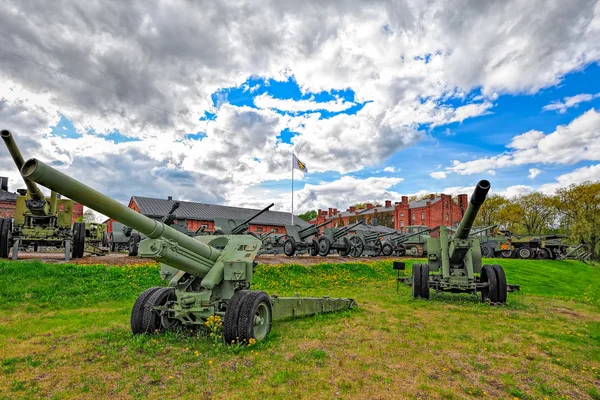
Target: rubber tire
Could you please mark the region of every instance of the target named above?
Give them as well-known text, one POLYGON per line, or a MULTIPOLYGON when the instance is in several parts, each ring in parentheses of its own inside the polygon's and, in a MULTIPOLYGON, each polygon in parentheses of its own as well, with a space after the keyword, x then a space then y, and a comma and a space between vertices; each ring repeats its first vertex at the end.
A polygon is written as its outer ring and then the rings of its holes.
POLYGON ((403 244, 399 244, 396 250, 397 255, 400 257, 404 256, 406 253, 406 248, 403 244))
POLYGON ((421 264, 419 263, 413 263, 412 268, 412 290, 413 298, 419 298, 421 295, 422 286, 421 281, 421 264))
POLYGON ((318 255, 319 255, 319 243, 316 239, 312 239, 312 245, 309 249, 309 254, 314 257, 318 255))
POLYGON ((503 258, 511 258, 513 254, 513 251, 511 250, 505 250, 500 253, 502 259, 503 258))
POLYGON ((247 290, 240 290, 236 292, 228 302, 223 324, 223 339, 226 345, 232 344, 237 342, 239 337, 238 330, 238 322, 240 310, 243 303, 247 297, 251 292, 247 290))
POLYGON ((250 338, 255 338, 254 333, 254 316, 260 304, 264 302, 269 310, 270 319, 268 322, 269 326, 266 334, 268 337, 272 324, 272 308, 270 298, 265 292, 259 291, 254 291, 249 294, 244 301, 241 308, 238 321, 238 333, 240 342, 244 343, 248 343, 250 338))
POLYGON ((350 255, 355 258, 357 258, 361 256, 364 251, 365 244, 363 240, 363 239, 358 236, 351 236, 353 237, 349 239, 351 242, 352 244, 352 239, 356 238, 356 239, 360 245, 361 243, 361 249, 358 253, 354 251, 355 250, 353 249, 357 247, 354 245, 350 255))
POLYGON ((75 222, 73 226, 73 236, 72 257, 73 259, 82 258, 83 256, 85 245, 85 223, 81 222, 75 222))
POLYGON ((108 247, 109 245, 109 241, 108 234, 107 232, 103 232, 102 242, 102 246, 104 247, 108 247))
POLYGON ((489 282, 489 287, 481 289, 482 302, 485 302, 489 299, 491 303, 498 303, 498 285, 496 272, 492 265, 484 265, 482 269, 481 276, 481 282, 489 282))
POLYGON ((540 259, 552 259, 552 252, 549 250, 545 248, 541 248, 543 249, 540 249, 539 256, 540 259))
POLYGON ((0 258, 8 258, 10 247, 9 239, 11 220, 10 218, 2 218, 0 221, 0 258))
POLYGON ((109 233, 109 248, 110 252, 115 252, 115 245, 113 237, 113 232, 109 233))
POLYGON ((154 333, 161 330, 161 323, 156 312, 153 309, 153 307, 165 304, 171 295, 174 295, 174 288, 168 287, 161 287, 151 295, 143 305, 143 310, 141 330, 145 333, 154 333))
POLYGON ((348 238, 346 237, 343 238, 344 245, 347 247, 343 250, 339 250, 338 248, 338 254, 343 257, 347 257, 350 253, 352 249, 352 244, 348 238))
POLYGON ((428 299, 430 298, 429 281, 429 267, 427 263, 422 263, 421 266, 421 292, 420 294, 421 298, 429 300, 428 299))
POLYGON ((481 253, 482 257, 489 258, 493 256, 493 250, 489 247, 487 245, 483 245, 482 247, 481 245, 481 253))
POLYGON ((128 248, 128 256, 132 256, 134 257, 138 256, 138 252, 139 242, 141 237, 139 233, 137 232, 132 232, 129 239, 128 248))
POLYGON ((130 324, 133 335, 141 334, 145 333, 142 328, 144 306, 149 297, 158 290, 163 287, 151 287, 140 294, 133 305, 131 314, 130 319, 130 324))
POLYGON ((518 248, 517 253, 518 257, 522 259, 528 259, 532 258, 533 254, 533 253, 532 249, 526 246, 525 246, 518 248), (521 252, 525 250, 526 251, 525 253, 526 255, 528 250, 528 255, 524 257, 525 256, 522 256, 521 252))
POLYGON ((291 257, 295 254, 296 250, 296 245, 294 239, 290 238, 288 238, 284 241, 283 246, 284 254, 289 257, 291 257), (288 247, 289 244, 289 249, 288 247))
POLYGON ((330 252, 331 247, 331 243, 330 239, 326 236, 322 236, 318 238, 318 244, 319 252, 318 254, 323 257, 326 257, 330 252))
POLYGON ((393 253, 394 251, 393 247, 388 243, 384 243, 382 249, 382 254, 387 257, 391 256, 393 253))
POLYGON ((506 304, 507 298, 507 286, 506 275, 501 265, 495 264, 493 267, 496 273, 497 282, 498 286, 498 303, 506 304))
POLYGON ((383 245, 380 239, 378 238, 377 238, 374 245, 374 253, 369 257, 375 257, 379 256, 382 252, 383 245))

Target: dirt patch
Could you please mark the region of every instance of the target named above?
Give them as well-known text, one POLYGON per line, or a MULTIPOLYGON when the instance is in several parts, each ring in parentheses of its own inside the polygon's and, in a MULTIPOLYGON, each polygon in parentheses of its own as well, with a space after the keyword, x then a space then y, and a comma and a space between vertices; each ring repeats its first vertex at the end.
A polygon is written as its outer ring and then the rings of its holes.
POLYGON ((288 257, 284 255, 259 255, 256 260, 261 264, 290 264, 311 265, 325 262, 330 263, 343 263, 370 262, 386 260, 401 260, 400 258, 394 257, 364 257, 358 258, 348 257, 344 257, 337 255, 330 255, 326 257, 314 257, 307 255, 288 257))

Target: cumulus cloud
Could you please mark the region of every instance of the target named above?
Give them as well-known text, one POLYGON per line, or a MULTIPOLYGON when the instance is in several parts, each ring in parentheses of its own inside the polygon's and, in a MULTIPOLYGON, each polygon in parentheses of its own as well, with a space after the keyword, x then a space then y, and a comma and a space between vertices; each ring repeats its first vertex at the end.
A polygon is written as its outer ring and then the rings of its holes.
POLYGON ((254 97, 254 104, 260 108, 271 108, 283 111, 295 112, 323 110, 331 112, 341 112, 355 105, 355 103, 346 101, 342 99, 338 99, 325 102, 318 102, 313 99, 307 100, 279 99, 275 98, 265 93, 254 97))
POLYGON ((491 168, 496 169, 535 163, 572 164, 584 160, 593 161, 600 160, 600 113, 593 108, 582 115, 574 119, 567 125, 558 126, 554 132, 547 134, 537 131, 530 131, 514 137, 507 147, 513 150, 491 157, 487 157, 465 162, 454 160, 452 166, 447 170, 463 175, 485 172, 491 168))
POLYGON ((577 107, 579 103, 592 101, 594 99, 600 97, 600 92, 595 94, 580 94, 573 96, 569 97, 565 97, 563 101, 554 101, 547 105, 543 107, 543 110, 548 111, 556 111, 561 114, 566 113, 567 109, 573 107, 577 107))
POLYGON ((578 168, 568 173, 560 175, 556 178, 556 182, 542 185, 539 189, 542 192, 548 194, 554 194, 559 189, 563 187, 567 187, 572 184, 577 184, 589 181, 600 181, 600 164, 596 164, 594 165, 578 168))
POLYGON ((532 180, 536 178, 535 177, 539 175, 542 171, 536 168, 531 168, 530 170, 529 168, 529 173, 528 178, 532 180))
POLYGON ((387 167, 386 166, 383 170, 384 172, 393 173, 397 171, 395 167, 391 166, 387 167))
POLYGON ((447 177, 447 173, 443 171, 436 171, 430 173, 430 176, 435 179, 444 179, 447 177))

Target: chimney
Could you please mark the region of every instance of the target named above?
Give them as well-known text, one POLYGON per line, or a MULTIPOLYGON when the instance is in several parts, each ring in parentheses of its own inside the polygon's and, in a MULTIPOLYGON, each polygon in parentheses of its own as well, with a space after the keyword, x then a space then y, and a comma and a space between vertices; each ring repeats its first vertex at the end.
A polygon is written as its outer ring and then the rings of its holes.
POLYGON ((0 190, 4 191, 8 191, 8 177, 0 177, 0 190))
POLYGON ((167 200, 171 201, 172 200, 172 196, 168 196, 167 200))
POLYGON ((332 211, 333 209, 332 208, 328 208, 328 216, 331 217, 332 215, 332 211))
POLYGON ((434 200, 435 198, 435 194, 430 194, 429 198, 431 199, 429 200, 434 200))
POLYGON ((367 203, 366 205, 367 209, 371 209, 373 208, 373 204, 371 203, 367 203))
POLYGON ((355 212, 356 208, 355 206, 350 206, 349 211, 350 212, 352 213, 355 212))
POLYGON ((333 210, 333 214, 334 216, 337 215, 338 211, 337 208, 334 208, 333 210))
POLYGON ((397 205, 401 204, 401 202, 396 202, 393 204, 397 205))
POLYGON ((391 202, 392 204, 391 200, 385 200, 385 207, 387 208, 391 207, 391 202))
POLYGON ((404 204, 408 204, 408 197, 406 196, 402 196, 402 203, 404 204))

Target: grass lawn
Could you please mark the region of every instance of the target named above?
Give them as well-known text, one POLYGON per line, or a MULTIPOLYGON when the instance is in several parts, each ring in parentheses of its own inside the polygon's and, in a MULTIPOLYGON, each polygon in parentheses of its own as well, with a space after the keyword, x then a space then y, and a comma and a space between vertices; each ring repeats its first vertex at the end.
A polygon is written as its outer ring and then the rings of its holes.
POLYGON ((600 399, 600 268, 573 261, 492 260, 504 265, 509 283, 521 284, 521 293, 510 293, 506 308, 479 304, 478 299, 467 295, 433 294, 430 301, 412 300, 410 287, 402 285, 396 293, 395 274, 388 260, 369 263, 298 265, 258 265, 252 288, 280 295, 329 295, 355 298, 358 309, 325 315, 275 321, 269 339, 251 347, 228 347, 213 343, 208 337, 169 334, 132 337, 129 326, 129 311, 137 295, 148 287, 160 284, 157 265, 152 264, 116 267, 0 261, 0 398, 81 398, 305 399, 357 398, 366 399, 476 399, 600 399))

